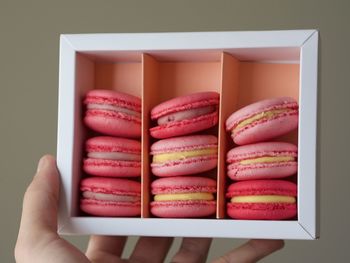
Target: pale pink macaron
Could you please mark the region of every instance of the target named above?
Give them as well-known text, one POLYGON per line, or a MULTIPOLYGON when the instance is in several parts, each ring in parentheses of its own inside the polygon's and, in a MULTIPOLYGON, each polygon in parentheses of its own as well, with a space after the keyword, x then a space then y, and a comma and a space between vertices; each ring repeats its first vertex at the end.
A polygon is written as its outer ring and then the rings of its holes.
POLYGON ((93 130, 101 133, 107 135, 135 138, 141 136, 141 99, 132 95, 111 90, 91 90, 86 95, 84 102, 86 106, 86 112, 84 121, 87 126, 93 130))
POLYGON ((227 205, 227 213, 231 218, 253 220, 278 220, 294 218, 297 214, 297 202, 296 198, 297 194, 297 188, 296 184, 288 181, 280 180, 255 180, 251 181, 243 181, 231 184, 228 188, 226 196, 231 199, 227 205))
POLYGON ((82 211, 88 214, 97 216, 116 217, 139 216, 141 212, 141 185, 139 182, 123 179, 115 178, 93 177, 82 179, 80 186, 81 194, 80 207, 82 211))
POLYGON ((251 144, 232 148, 227 154, 227 161, 228 165, 227 169, 229 177, 234 180, 270 179, 277 178, 282 178, 296 174, 298 167, 297 161, 298 151, 297 147, 293 144, 284 142, 263 142, 261 143, 251 144))
POLYGON ((151 120, 157 120, 158 126, 151 128, 150 133, 152 137, 161 139, 166 138, 184 135, 204 130, 214 126, 218 123, 218 116, 219 94, 216 92, 201 92, 175 98, 164 102, 153 108, 151 112, 151 120))
POLYGON ((216 203, 215 199, 216 187, 216 181, 212 179, 203 177, 187 177, 171 177, 158 179, 153 182, 151 186, 152 188, 152 193, 154 196, 154 200, 151 204, 151 213, 157 217, 174 218, 205 217, 215 214, 216 208, 216 203))
POLYGON ((84 160, 83 169, 88 174, 97 176, 116 177, 131 177, 140 176, 141 172, 141 145, 139 141, 124 138, 120 138, 104 136, 99 136, 88 139, 85 144, 87 156, 84 160))
POLYGON ((151 146, 151 155, 153 155, 153 159, 151 164, 153 175, 164 177, 170 176, 191 175, 211 170, 217 166, 218 144, 217 137, 210 135, 194 135, 190 136, 185 136, 159 140, 151 146))
POLYGON ((298 126, 298 105, 297 101, 289 97, 280 97, 278 98, 268 99, 251 104, 233 113, 226 121, 226 129, 231 132, 232 139, 236 144, 241 145, 264 141, 283 135, 297 128, 298 126))

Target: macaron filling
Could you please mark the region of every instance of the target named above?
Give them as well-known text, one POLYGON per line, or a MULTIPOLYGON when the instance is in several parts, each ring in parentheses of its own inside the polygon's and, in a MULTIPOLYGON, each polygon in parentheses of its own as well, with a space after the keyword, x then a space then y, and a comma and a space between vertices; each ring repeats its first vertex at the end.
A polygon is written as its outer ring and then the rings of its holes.
POLYGON ((236 133, 236 132, 244 127, 249 125, 255 122, 259 121, 263 119, 272 119, 279 115, 287 112, 293 110, 289 108, 284 108, 286 109, 278 109, 274 110, 266 111, 261 112, 250 117, 241 121, 236 125, 233 127, 232 132, 232 133, 236 133))
POLYGON ((295 197, 291 196, 273 195, 257 195, 255 196, 235 196, 231 198, 231 203, 296 203, 296 201, 295 197))
POLYGON ((113 194, 109 194, 96 192, 88 191, 84 191, 82 194, 85 199, 90 199, 102 201, 121 202, 137 202, 141 200, 140 196, 123 195, 113 194))
POLYGON ((118 112, 124 113, 128 115, 130 115, 141 118, 141 113, 133 110, 121 107, 116 106, 109 104, 104 104, 91 103, 87 104, 87 109, 90 110, 104 110, 118 112))
POLYGON ((172 122, 183 121, 181 120, 191 119, 204 115, 212 113, 216 111, 217 107, 215 106, 207 106, 205 107, 191 109, 168 114, 159 118, 158 119, 157 121, 158 125, 164 125, 172 122))
POLYGON ((218 150, 217 148, 204 148, 206 149, 201 149, 189 151, 176 152, 159 154, 155 154, 153 157, 153 163, 163 163, 169 161, 180 160, 193 157, 208 156, 217 154, 218 150))
POLYGON ((239 161, 239 164, 246 165, 260 163, 267 163, 282 162, 286 162, 295 161, 295 157, 291 156, 277 156, 275 157, 271 156, 267 156, 265 157, 261 157, 249 159, 239 161))
POLYGON ((214 195, 211 193, 173 193, 171 194, 159 194, 154 196, 154 201, 177 201, 196 200, 204 200, 209 201, 214 200, 214 195))
POLYGON ((140 153, 136 154, 132 153, 112 152, 90 152, 86 154, 88 158, 101 159, 119 160, 124 161, 141 161, 141 157, 140 153))

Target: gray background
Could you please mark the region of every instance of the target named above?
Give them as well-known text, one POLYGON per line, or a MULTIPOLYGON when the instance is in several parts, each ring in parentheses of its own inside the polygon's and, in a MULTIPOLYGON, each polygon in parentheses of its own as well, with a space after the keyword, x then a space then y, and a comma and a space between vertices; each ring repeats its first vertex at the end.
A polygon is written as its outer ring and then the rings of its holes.
MULTIPOLYGON (((37 159, 46 152, 55 154, 56 148, 58 66, 59 33, 133 32, 200 31, 299 29, 319 29, 321 34, 319 78, 319 134, 318 168, 321 185, 321 239, 314 241, 287 241, 284 249, 262 262, 346 262, 350 260, 348 244, 350 213, 348 204, 350 179, 348 169, 344 168, 348 159, 347 150, 349 146, 349 101, 350 97, 349 76, 350 18, 349 20, 350 2, 337 0, 331 1, 272 0, 218 1, 207 0, 191 1, 94 1, 90 0, 62 1, 8 1, 0 0, 0 7, 0 144, 0 165, 1 169, 0 182, 1 227, 0 238, 0 254, 1 262, 13 262, 13 251, 20 219, 22 196, 35 171, 37 159)), ((242 242, 242 240, 226 239, 215 239, 209 258, 214 258, 242 242)), ((83 249, 87 242, 87 237, 68 237, 72 242, 83 249)), ((133 238, 127 248, 128 254, 135 239, 133 238)), ((172 254, 180 243, 177 239, 172 254)))

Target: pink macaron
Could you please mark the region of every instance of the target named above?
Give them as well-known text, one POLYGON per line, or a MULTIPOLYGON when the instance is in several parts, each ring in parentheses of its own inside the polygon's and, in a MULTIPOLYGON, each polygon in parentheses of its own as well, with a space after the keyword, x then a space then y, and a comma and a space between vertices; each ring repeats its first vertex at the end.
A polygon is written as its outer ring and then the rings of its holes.
POLYGON ((297 159, 298 152, 297 148, 294 144, 283 142, 264 142, 260 143, 252 144, 236 147, 234 148, 227 153, 227 163, 229 164, 227 168, 229 177, 234 180, 268 179, 279 178, 290 176, 296 173, 298 168, 297 159))
POLYGON ((82 195, 80 202, 80 207, 82 211, 90 215, 111 217, 113 216, 117 217, 128 216, 139 216, 141 212, 140 202, 141 198, 141 186, 139 182, 123 179, 115 178, 93 177, 92 177, 81 180, 80 188, 82 195))
POLYGON ((159 140, 151 146, 151 155, 153 155, 153 159, 151 164, 153 175, 164 177, 170 176, 191 175, 211 170, 217 166, 218 144, 217 137, 210 135, 194 135, 190 136, 185 136, 159 140))
POLYGON ((161 139, 189 134, 207 129, 214 126, 218 123, 218 114, 219 94, 216 92, 199 92, 201 93, 196 93, 185 96, 178 97, 164 102, 153 108, 151 112, 151 120, 157 120, 158 126, 151 128, 150 131, 151 136, 161 139))
POLYGON ((266 220, 278 220, 294 218, 297 213, 296 197, 297 195, 297 188, 296 184, 288 181, 278 180, 255 180, 251 181, 243 181, 231 184, 228 189, 226 196, 231 199, 227 206, 227 212, 230 217, 235 219, 266 220))
POLYGON ((139 141, 129 139, 104 136, 94 137, 87 140, 85 145, 88 158, 84 159, 83 169, 88 174, 97 176, 116 177, 131 177, 140 176, 141 172, 141 145, 139 141))
POLYGON ((151 204, 151 213, 157 217, 174 218, 205 217, 215 214, 216 208, 215 194, 216 190, 216 181, 212 179, 203 177, 169 177, 167 178, 162 178, 154 181, 151 186, 152 188, 152 193, 154 196, 154 200, 151 204))
POLYGON ((233 140, 236 144, 241 145, 264 141, 283 135, 297 128, 298 124, 298 103, 293 98, 287 97, 280 97, 278 98, 268 99, 251 104, 233 113, 226 121, 226 127, 227 131, 231 131, 231 135, 233 140))
POLYGON ((90 128, 95 131, 108 135, 126 137, 135 138, 141 136, 141 102, 140 98, 127 94, 110 90, 91 90, 86 95, 84 103, 86 104, 86 112, 84 120, 85 124, 90 128))

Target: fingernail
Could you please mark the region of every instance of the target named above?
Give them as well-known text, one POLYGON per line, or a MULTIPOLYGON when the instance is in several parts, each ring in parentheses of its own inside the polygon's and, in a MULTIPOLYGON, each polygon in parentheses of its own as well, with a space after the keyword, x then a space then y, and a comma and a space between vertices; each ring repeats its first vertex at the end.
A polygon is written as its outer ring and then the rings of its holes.
POLYGON ((46 164, 47 161, 45 157, 46 156, 42 157, 39 161, 37 168, 37 172, 38 172, 44 168, 46 164))

